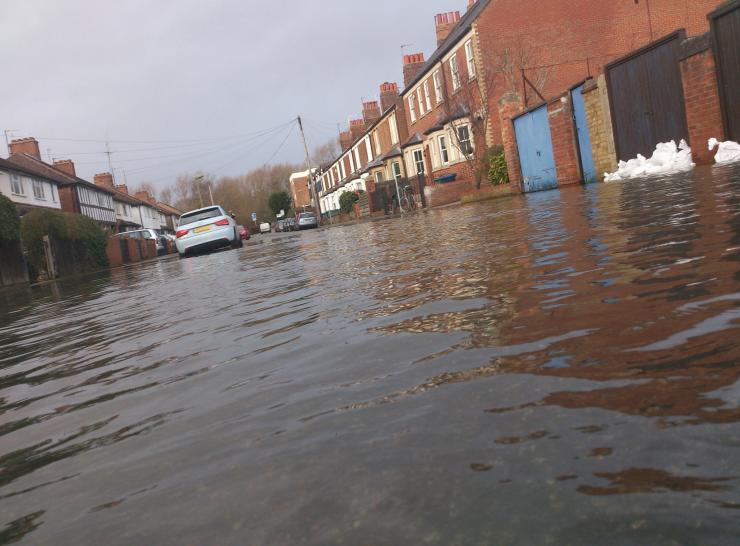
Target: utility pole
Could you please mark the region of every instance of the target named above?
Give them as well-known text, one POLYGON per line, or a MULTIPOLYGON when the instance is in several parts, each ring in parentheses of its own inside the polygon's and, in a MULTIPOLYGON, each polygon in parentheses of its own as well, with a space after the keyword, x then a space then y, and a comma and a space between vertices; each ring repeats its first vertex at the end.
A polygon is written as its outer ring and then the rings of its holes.
POLYGON ((317 217, 317 222, 321 222, 321 209, 313 178, 313 174, 311 164, 309 151, 303 127, 301 117, 298 115, 297 120, 299 126, 301 137, 305 152, 308 172, 308 178, 311 189, 311 193, 314 200, 315 210, 317 217))
POLYGON ((203 201, 200 188, 200 182, 203 180, 204 176, 202 175, 197 175, 194 180, 198 195, 200 204, 200 208, 203 208, 203 201))

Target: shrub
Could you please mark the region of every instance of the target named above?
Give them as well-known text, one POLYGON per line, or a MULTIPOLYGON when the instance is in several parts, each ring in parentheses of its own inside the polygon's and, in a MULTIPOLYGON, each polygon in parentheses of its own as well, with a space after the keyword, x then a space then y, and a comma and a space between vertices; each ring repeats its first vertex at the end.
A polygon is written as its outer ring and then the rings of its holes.
POLYGON ((11 243, 19 240, 20 236, 20 219, 14 203, 6 196, 0 194, 0 245, 11 243))
POLYGON ((95 221, 83 215, 38 209, 27 213, 21 221, 21 235, 28 254, 29 269, 32 273, 46 269, 43 241, 43 236, 48 235, 53 244, 60 275, 66 275, 99 269, 108 266, 106 251, 108 235, 95 221))
POLYGON ((499 146, 494 146, 489 151, 489 165, 488 178, 491 184, 494 185, 508 184, 509 182, 508 170, 503 147, 499 146))
POLYGON ((340 209, 342 213, 346 214, 350 214, 354 209, 354 204, 359 201, 359 197, 356 193, 352 192, 345 192, 340 196, 339 201, 340 209))

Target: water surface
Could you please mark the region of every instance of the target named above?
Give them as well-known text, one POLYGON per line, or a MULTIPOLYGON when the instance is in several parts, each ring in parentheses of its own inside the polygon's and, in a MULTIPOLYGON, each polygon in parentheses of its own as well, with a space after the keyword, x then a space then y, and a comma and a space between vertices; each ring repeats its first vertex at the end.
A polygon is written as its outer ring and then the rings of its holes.
POLYGON ((740 525, 740 167, 711 168, 673 177, 566 189, 424 212, 401 219, 259 238, 246 248, 184 260, 168 259, 34 288, 0 292, 0 544, 189 544, 590 545, 737 545, 740 525))

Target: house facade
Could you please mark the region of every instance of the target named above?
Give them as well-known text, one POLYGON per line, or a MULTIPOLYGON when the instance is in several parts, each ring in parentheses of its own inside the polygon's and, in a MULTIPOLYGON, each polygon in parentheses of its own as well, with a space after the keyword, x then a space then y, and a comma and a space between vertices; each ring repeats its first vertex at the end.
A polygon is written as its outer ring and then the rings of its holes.
MULTIPOLYGON (((306 170, 301 172, 292 173, 289 178, 289 182, 291 191, 291 195, 294 211, 303 210, 304 208, 312 206, 313 200, 309 183, 309 171, 306 170)), ((317 169, 313 169, 314 173, 316 173, 317 169)))
POLYGON ((0 193, 6 196, 15 203, 20 216, 36 208, 40 208, 56 210, 61 210, 58 181, 41 175, 30 170, 26 170, 19 166, 0 158, 0 193))

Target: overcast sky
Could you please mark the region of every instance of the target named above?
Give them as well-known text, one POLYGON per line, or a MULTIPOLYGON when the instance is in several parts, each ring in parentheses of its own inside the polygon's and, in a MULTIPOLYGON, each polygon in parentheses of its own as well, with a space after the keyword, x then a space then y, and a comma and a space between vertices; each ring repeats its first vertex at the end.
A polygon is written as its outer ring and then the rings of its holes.
POLYGON ((91 179, 94 173, 109 170, 104 142, 108 137, 117 181, 123 181, 123 168, 130 186, 149 181, 162 188, 179 174, 200 169, 219 175, 237 175, 269 161, 301 161, 302 153, 296 129, 289 133, 291 120, 300 113, 304 117, 310 146, 337 135, 337 125, 361 114, 361 99, 377 98, 379 84, 387 80, 402 83, 401 44, 413 44, 406 52, 423 51, 428 57, 435 47, 434 14, 446 11, 466 9, 467 0, 270 0, 259 2, 251 0, 0 0, 0 49, 3 53, 0 92, 0 131, 13 129, 13 137, 37 136, 45 157, 74 159, 79 175, 91 179), (92 140, 101 142, 81 142, 61 139, 92 140))

